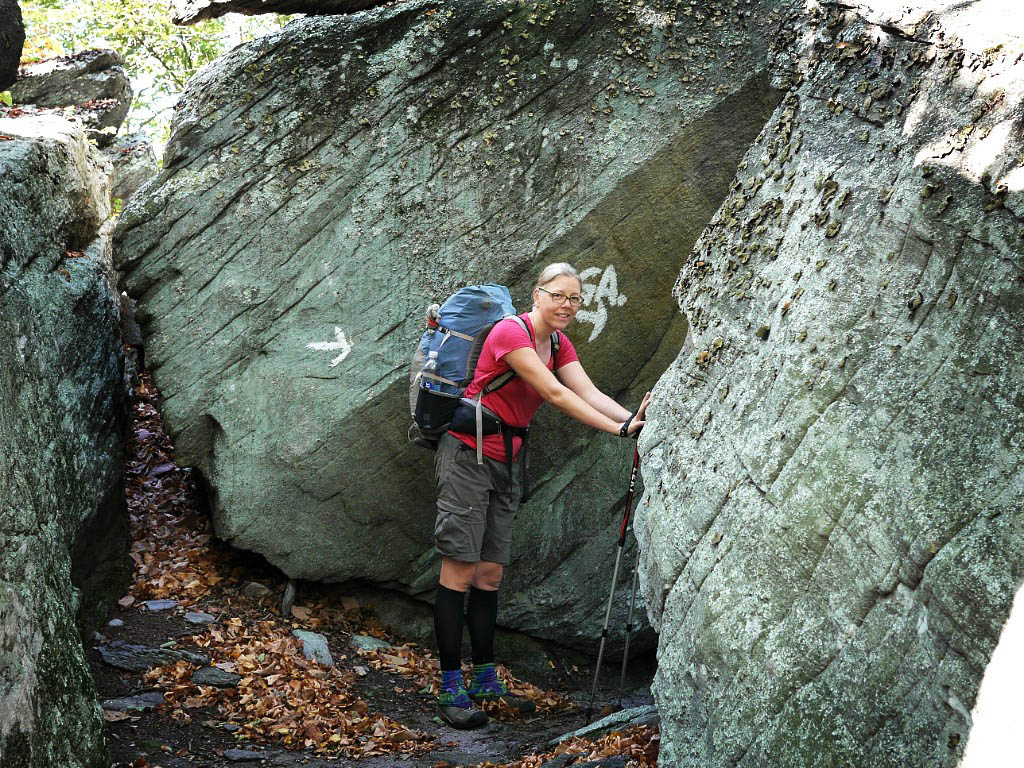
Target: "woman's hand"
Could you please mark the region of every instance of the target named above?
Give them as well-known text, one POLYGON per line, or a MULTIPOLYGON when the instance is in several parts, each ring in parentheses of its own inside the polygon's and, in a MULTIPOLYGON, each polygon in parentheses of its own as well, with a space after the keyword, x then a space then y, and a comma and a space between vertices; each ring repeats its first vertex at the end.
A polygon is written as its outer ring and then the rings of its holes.
POLYGON ((635 436, 644 425, 645 421, 646 410, 649 404, 651 393, 648 391, 643 398, 639 407, 629 421, 625 422, 623 426, 627 429, 625 436, 635 436))

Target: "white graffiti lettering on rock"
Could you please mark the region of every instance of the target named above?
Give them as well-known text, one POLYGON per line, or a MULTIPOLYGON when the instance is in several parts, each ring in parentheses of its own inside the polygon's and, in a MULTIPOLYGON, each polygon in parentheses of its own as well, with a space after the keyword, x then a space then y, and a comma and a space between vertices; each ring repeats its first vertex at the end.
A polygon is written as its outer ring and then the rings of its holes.
POLYGON ((587 342, 593 341, 603 330, 607 322, 608 314, 608 307, 619 307, 626 303, 628 297, 618 292, 617 275, 614 265, 609 264, 603 271, 598 267, 587 268, 580 273, 582 283, 583 306, 587 309, 580 309, 576 317, 578 321, 593 324, 593 329, 587 342), (596 286, 589 281, 601 274, 599 282, 596 286))

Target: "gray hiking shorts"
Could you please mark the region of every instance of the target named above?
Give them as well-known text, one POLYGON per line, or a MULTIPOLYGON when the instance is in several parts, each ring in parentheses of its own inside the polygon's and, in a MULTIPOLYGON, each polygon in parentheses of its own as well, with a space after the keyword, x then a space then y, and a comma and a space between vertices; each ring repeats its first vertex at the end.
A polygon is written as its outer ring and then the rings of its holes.
POLYGON ((437 486, 437 514, 434 536, 437 549, 443 556, 465 562, 487 561, 507 565, 510 561, 512 527, 521 496, 518 460, 513 463, 511 485, 507 465, 484 455, 484 465, 478 464, 475 450, 447 433, 440 440, 435 458, 435 474, 437 486))

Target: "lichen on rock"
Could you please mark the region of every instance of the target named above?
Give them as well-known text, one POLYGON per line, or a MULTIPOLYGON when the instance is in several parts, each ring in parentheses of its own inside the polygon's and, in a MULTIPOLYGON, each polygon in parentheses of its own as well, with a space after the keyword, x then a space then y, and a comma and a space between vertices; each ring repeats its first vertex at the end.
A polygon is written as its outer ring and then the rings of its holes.
POLYGON ((1019 258, 1022 242, 1019 164, 1024 104, 1019 58, 1021 27, 991 24, 994 3, 927 13, 923 5, 896 19, 866 4, 855 9, 829 4, 810 7, 796 26, 800 33, 776 59, 794 66, 791 89, 741 163, 729 195, 681 268, 675 293, 694 333, 695 351, 680 356, 658 384, 642 442, 646 486, 636 525, 643 552, 644 592, 660 638, 656 696, 662 716, 662 760, 671 765, 802 766, 813 765, 956 766, 968 738, 977 687, 1024 573, 1019 381, 1024 365, 1019 258))
POLYGON ((88 768, 110 765, 102 735, 103 720, 79 637, 123 592, 127 578, 127 522, 123 503, 122 432, 125 416, 123 369, 108 231, 101 229, 109 214, 108 167, 77 126, 51 115, 0 120, 0 227, 0 335, 5 341, 0 355, 0 578, 0 762, 4 765, 47 765, 88 768))

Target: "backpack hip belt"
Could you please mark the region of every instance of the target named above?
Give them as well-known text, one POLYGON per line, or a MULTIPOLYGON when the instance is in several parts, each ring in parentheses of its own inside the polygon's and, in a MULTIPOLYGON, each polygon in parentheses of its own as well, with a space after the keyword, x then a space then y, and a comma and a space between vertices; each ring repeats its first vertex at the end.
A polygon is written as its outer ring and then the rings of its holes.
POLYGON ((505 459, 511 489, 513 466, 513 439, 518 436, 522 441, 520 464, 522 476, 521 504, 529 500, 529 487, 526 454, 530 427, 518 427, 504 424, 494 412, 482 404, 483 391, 473 398, 462 397, 454 412, 450 429, 456 432, 476 434, 476 451, 478 464, 483 464, 483 436, 499 433, 503 436, 505 459))

